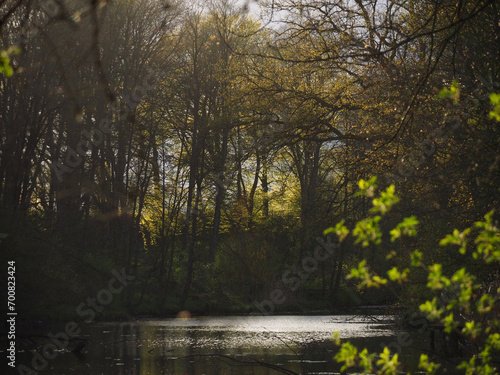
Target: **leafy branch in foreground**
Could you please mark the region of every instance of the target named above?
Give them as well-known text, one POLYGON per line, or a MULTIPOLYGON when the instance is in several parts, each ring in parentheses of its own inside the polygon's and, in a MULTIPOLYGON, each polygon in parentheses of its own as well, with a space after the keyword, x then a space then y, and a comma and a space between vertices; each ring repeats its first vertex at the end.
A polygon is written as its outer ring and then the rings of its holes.
MULTIPOLYGON (((478 275, 473 274, 464 267, 447 276, 440 263, 425 264, 423 254, 416 249, 411 255, 408 261, 409 267, 402 270, 394 267, 387 272, 387 279, 372 272, 364 259, 357 267, 352 269, 347 278, 359 280, 358 289, 377 287, 394 283, 401 284, 410 283, 412 270, 423 269, 427 276, 427 289, 432 297, 420 305, 419 309, 429 320, 442 327, 445 333, 460 335, 468 344, 466 358, 457 366, 467 374, 496 374, 498 370, 493 359, 500 349, 500 323, 496 305, 499 301, 500 288, 486 288, 478 282, 478 275), (446 296, 445 302, 441 296, 446 296)), ((493 219, 494 211, 484 215, 484 220, 476 222, 473 227, 460 231, 456 229, 441 240, 439 246, 458 246, 458 252, 485 266, 500 263, 500 231, 493 219)), ((381 220, 399 200, 392 185, 380 194, 380 197, 375 197, 376 177, 368 181, 361 180, 359 184, 360 190, 358 194, 373 198, 371 211, 381 214, 363 219, 356 224, 352 231, 355 241, 363 246, 382 244, 382 233, 379 226, 381 220)), ((402 372, 402 365, 398 359, 398 354, 392 354, 386 346, 381 354, 370 354, 367 349, 360 350, 348 342, 341 344, 337 334, 335 339, 340 348, 335 357, 336 361, 343 364, 342 372, 351 367, 366 374, 394 374, 402 372)), ((418 221, 415 216, 405 218, 390 231, 392 243, 406 236, 416 236, 418 221)), ((435 374, 440 365, 431 361, 427 354, 420 355, 419 368, 429 374, 435 374)), ((334 228, 327 229, 325 233, 337 233, 342 242, 350 231, 341 222, 334 228)))

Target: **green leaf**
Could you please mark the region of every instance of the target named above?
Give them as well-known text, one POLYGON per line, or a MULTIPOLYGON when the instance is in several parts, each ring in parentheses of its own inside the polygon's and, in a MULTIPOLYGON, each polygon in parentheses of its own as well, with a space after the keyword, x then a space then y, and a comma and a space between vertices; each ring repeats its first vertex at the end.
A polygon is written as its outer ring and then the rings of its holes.
POLYGON ((335 331, 332 337, 333 342, 334 341, 337 346, 340 346, 341 344, 340 338, 340 334, 337 330, 336 333, 335 331))
POLYGON ((2 73, 7 77, 11 77, 14 73, 14 71, 11 65, 11 56, 16 55, 20 53, 20 49, 17 47, 9 47, 8 49, 4 50, 0 50, 0 73, 2 73))
POLYGON ((353 230, 353 235, 357 238, 355 242, 356 244, 361 243, 363 247, 367 247, 371 244, 381 244, 382 234, 378 223, 381 219, 381 216, 376 216, 367 218, 358 222, 353 230))
POLYGON ((450 280, 444 276, 442 274, 442 265, 440 264, 434 264, 429 267, 429 271, 427 287, 434 290, 440 290, 450 285, 450 280))
POLYGON ((366 260, 362 260, 358 265, 358 268, 353 268, 350 273, 347 277, 347 279, 359 279, 360 283, 357 285, 358 289, 369 288, 373 287, 377 288, 387 283, 387 279, 382 278, 376 275, 372 275, 366 265, 366 260))
POLYGON ((443 330, 447 333, 451 333, 458 325, 458 324, 459 323, 455 322, 453 313, 451 313, 445 317, 444 322, 445 329, 443 330))
POLYGON ((359 354, 359 364, 362 368, 364 373, 371 373, 373 370, 373 361, 375 357, 375 354, 369 354, 368 350, 366 348, 361 352, 359 354))
POLYGON ((373 206, 370 210, 372 212, 379 212, 383 214, 387 213, 392 207, 394 205, 398 203, 400 199, 395 194, 395 185, 390 185, 385 191, 381 193, 379 198, 375 198, 372 202, 373 206))
POLYGON ((456 103, 457 105, 460 95, 460 90, 458 84, 458 82, 454 79, 452 82, 451 86, 448 88, 443 88, 439 93, 438 97, 442 99, 452 99, 455 105, 456 103))
POLYGON ((490 334, 487 340, 488 345, 489 345, 495 350, 500 350, 500 335, 499 333, 490 334))
POLYGON ((421 251, 415 250, 411 255, 411 266, 416 267, 422 266, 421 265, 421 261, 423 257, 423 255, 421 251))
POLYGON ((487 263, 500 262, 500 231, 492 222, 493 211, 491 211, 485 215, 485 221, 476 222, 475 227, 480 229, 480 232, 475 241, 476 245, 476 251, 474 251, 473 255, 475 259, 482 258, 487 263))
POLYGON ((387 272, 388 276, 391 280, 392 281, 397 282, 401 284, 403 282, 408 281, 409 269, 406 268, 403 272, 398 272, 400 271, 396 268, 398 267, 393 267, 392 269, 387 272))
POLYGON ((391 359, 391 354, 389 348, 385 347, 379 357, 379 360, 375 363, 381 367, 380 373, 385 374, 392 374, 394 375, 398 373, 398 368, 400 364, 398 360, 398 354, 394 354, 391 359))
POLYGON ((440 319, 444 311, 443 309, 439 309, 438 310, 436 297, 434 297, 433 300, 429 301, 429 300, 420 305, 419 308, 421 312, 425 313, 430 320, 440 319))
POLYGON ((415 216, 410 217, 404 218, 403 222, 399 223, 394 229, 390 231, 391 237, 391 242, 393 242, 397 239, 403 236, 414 236, 418 233, 416 228, 419 222, 415 216))
POLYGON ((465 335, 469 336, 473 339, 476 340, 479 335, 481 331, 481 324, 474 321, 469 321, 471 322, 465 322, 465 325, 462 331, 465 335))
POLYGON ((332 227, 325 229, 323 233, 325 236, 334 232, 336 230, 332 227))
POLYGON ((366 181, 367 180, 359 179, 358 184, 360 191, 355 194, 355 196, 364 195, 362 196, 372 197, 374 196, 375 190, 377 186, 376 183, 377 177, 373 176, 370 180, 366 181))
POLYGON ((467 236, 471 230, 469 227, 462 232, 458 231, 458 229, 455 229, 452 234, 445 235, 447 236, 441 240, 439 244, 442 246, 451 245, 456 245, 460 246, 459 250, 461 254, 465 254, 467 245, 466 235, 467 236))
POLYGON ((488 294, 484 294, 477 303, 477 309, 478 313, 483 314, 489 313, 492 309, 495 303, 495 298, 488 294))
POLYGON ((436 372, 440 366, 440 365, 430 361, 428 355, 424 354, 421 354, 419 364, 419 369, 426 371, 427 374, 436 374, 436 372))
POLYGON ((348 342, 342 344, 342 345, 337 353, 334 358, 338 363, 344 363, 340 371, 344 371, 351 367, 355 367, 357 360, 358 349, 354 346, 348 342))
POLYGON ((499 94, 494 93, 490 94, 490 101, 493 106, 494 106, 493 110, 489 112, 489 117, 496 120, 496 121, 500 121, 500 94, 499 94))
POLYGON ((338 237, 340 242, 341 242, 347 237, 349 233, 349 229, 344 225, 344 220, 342 220, 338 223, 337 223, 335 227, 333 227, 329 228, 324 231, 324 235, 327 235, 331 233, 335 233, 338 237))

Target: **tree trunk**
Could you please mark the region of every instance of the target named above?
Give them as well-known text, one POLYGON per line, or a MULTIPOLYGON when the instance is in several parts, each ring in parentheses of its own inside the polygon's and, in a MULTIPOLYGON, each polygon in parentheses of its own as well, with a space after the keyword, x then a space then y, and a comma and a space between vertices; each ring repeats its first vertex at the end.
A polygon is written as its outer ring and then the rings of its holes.
POLYGON ((226 189, 225 182, 224 173, 228 150, 229 127, 225 127, 223 131, 222 147, 221 151, 220 160, 216 173, 217 173, 215 177, 217 194, 216 195, 214 214, 214 219, 209 254, 209 262, 213 262, 215 260, 217 244, 218 244, 218 237, 220 228, 221 212, 226 189))

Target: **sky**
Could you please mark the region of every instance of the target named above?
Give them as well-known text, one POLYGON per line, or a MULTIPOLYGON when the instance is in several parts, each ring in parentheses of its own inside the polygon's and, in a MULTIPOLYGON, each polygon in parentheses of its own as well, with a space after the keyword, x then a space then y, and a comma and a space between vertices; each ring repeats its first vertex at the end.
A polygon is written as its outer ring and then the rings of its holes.
POLYGON ((259 17, 260 13, 260 9, 259 7, 258 0, 238 0, 237 3, 239 6, 243 6, 246 4, 248 7, 249 12, 255 16, 255 17, 259 17))

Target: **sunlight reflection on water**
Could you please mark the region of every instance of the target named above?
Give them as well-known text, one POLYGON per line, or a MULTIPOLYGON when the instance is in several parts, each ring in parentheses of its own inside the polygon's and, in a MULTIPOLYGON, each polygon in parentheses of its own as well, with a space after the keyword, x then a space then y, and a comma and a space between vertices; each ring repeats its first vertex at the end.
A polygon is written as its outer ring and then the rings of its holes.
POLYGON ((249 316, 236 317, 202 317, 185 320, 177 320, 146 321, 138 323, 156 327, 156 335, 148 344, 157 345, 166 341, 169 345, 177 347, 187 345, 197 347, 228 348, 240 348, 256 346, 276 347, 297 344, 297 345, 314 342, 331 340, 334 332, 338 332, 341 338, 354 338, 388 336, 394 334, 394 330, 389 328, 393 318, 386 316, 249 316))

